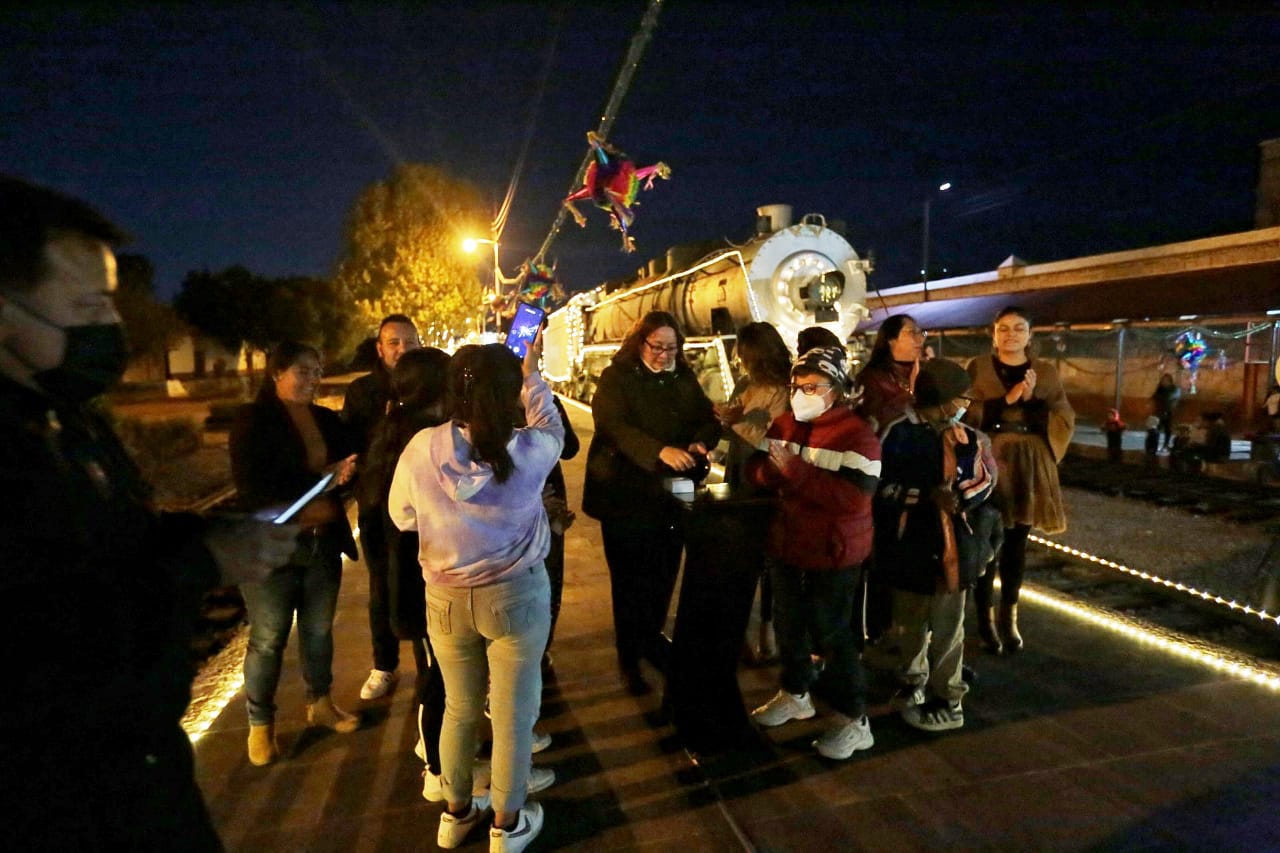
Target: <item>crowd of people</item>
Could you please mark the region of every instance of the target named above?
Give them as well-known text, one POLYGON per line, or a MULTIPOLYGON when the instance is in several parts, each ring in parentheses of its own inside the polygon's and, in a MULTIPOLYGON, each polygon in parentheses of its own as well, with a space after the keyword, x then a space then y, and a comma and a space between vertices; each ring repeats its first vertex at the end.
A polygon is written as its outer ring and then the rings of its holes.
MULTIPOLYGON (((2 523, 14 559, 3 588, 27 607, 6 625, 14 646, 37 633, 75 639, 76 655, 39 645, 17 676, 23 692, 41 699, 0 713, 0 738, 19 779, 22 827, 50 847, 161 849, 178 833, 198 849, 220 849, 192 776, 192 752, 177 723, 190 687, 185 645, 201 591, 219 584, 240 585, 251 630, 244 665, 250 764, 278 762, 276 696, 285 648, 295 618, 308 725, 354 733, 363 719, 332 701, 333 623, 345 556, 366 564, 372 665, 360 698, 375 702, 396 688, 401 642, 412 643, 424 799, 443 803, 436 841, 453 849, 486 824, 492 851, 522 851, 543 828, 544 810, 530 795, 555 783, 555 772, 532 763, 550 739, 536 728, 564 579, 564 530, 573 522, 559 461, 578 452, 578 439, 539 370, 541 333, 521 360, 501 345, 465 346, 451 355, 422 345, 410 318, 391 314, 378 328, 374 370, 350 385, 341 414, 314 402, 323 372, 320 352, 305 343, 283 342, 272 348, 260 393, 238 411, 229 446, 241 512, 217 519, 155 513, 136 468, 89 401, 120 377, 126 356, 113 303, 115 227, 84 203, 20 181, 0 181, 0 358, 5 494, 17 497, 2 523), (300 494, 322 487, 288 523, 272 523, 300 494), (491 759, 477 759, 483 717, 491 718, 491 759), (51 722, 61 733, 57 740, 30 737, 51 722), (357 503, 357 528, 348 524, 347 499, 357 503)), ((1030 317, 1012 306, 994 318, 992 354, 961 365, 928 356, 924 330, 907 314, 885 320, 863 371, 854 374, 844 342, 822 327, 806 329, 792 346, 769 324, 753 323, 738 331, 735 357, 741 378, 728 402, 713 406, 686 355, 684 333, 674 315, 655 310, 638 319, 597 383, 582 509, 600 522, 610 582, 619 682, 631 695, 647 694, 666 669, 670 646, 664 634, 685 540, 666 480, 703 473, 722 437, 729 484, 775 499, 767 549, 758 559, 763 621, 752 647, 757 661, 779 660, 779 690, 751 716, 766 728, 812 717, 826 704, 830 723, 812 745, 822 756, 840 760, 873 746, 863 655, 872 644, 885 650, 898 688, 891 702, 910 726, 937 733, 964 725, 963 623, 968 590, 973 589, 982 643, 994 653, 1022 648, 1016 610, 1029 530, 1064 530, 1066 519, 1056 473, 1075 420, 1052 364, 1032 357, 1030 317), (998 617, 992 584, 1001 581, 998 617)))

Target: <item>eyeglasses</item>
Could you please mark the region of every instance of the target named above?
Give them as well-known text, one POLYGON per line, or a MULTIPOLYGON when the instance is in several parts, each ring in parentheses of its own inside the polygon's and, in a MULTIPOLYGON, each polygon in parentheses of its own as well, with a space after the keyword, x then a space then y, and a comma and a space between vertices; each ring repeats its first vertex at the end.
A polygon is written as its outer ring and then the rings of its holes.
POLYGON ((646 340, 644 344, 653 355, 669 354, 674 354, 679 351, 679 345, 666 346, 656 345, 646 340))
POLYGON ((305 367, 301 365, 295 365, 289 369, 298 376, 305 379, 313 379, 318 380, 323 378, 323 369, 318 367, 312 368, 305 367))
POLYGON ((824 394, 833 387, 831 383, 804 383, 802 384, 791 384, 789 387, 793 393, 798 391, 806 396, 812 396, 820 394, 824 394))
POLYGON ((927 332, 917 328, 916 329, 904 330, 913 340, 923 340, 927 338, 927 332))

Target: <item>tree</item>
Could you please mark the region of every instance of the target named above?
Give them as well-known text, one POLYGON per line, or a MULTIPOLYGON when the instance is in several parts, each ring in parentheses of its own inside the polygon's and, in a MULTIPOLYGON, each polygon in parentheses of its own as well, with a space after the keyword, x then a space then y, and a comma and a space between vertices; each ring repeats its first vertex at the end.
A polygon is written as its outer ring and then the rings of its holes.
POLYGON ((261 295, 258 279, 244 267, 237 265, 217 273, 205 271, 192 271, 187 274, 174 301, 174 307, 180 317, 191 326, 210 336, 228 351, 236 353, 246 341, 260 337, 256 328, 258 310, 263 306, 257 300, 261 295))
POLYGON ((166 351, 183 332, 182 325, 172 307, 156 300, 154 293, 154 267, 145 256, 134 254, 119 254, 117 258, 118 289, 114 295, 114 301, 121 316, 127 333, 131 357, 136 358, 149 356, 163 361, 166 351))
POLYGON ((465 236, 487 233, 487 219, 478 189, 430 165, 406 164, 397 168, 389 180, 369 186, 356 201, 349 218, 343 256, 338 267, 337 285, 356 308, 358 325, 371 330, 387 313, 406 313, 422 331, 434 326, 455 335, 464 335, 479 313, 482 290, 474 260, 463 253, 460 246, 465 236))
POLYGON ((350 348, 352 335, 349 303, 339 299, 339 291, 333 281, 299 276, 272 279, 258 276, 241 266, 234 266, 217 273, 192 272, 187 275, 175 300, 175 308, 188 323, 216 340, 229 351, 238 351, 242 345, 265 352, 282 340, 296 340, 314 344, 331 356, 350 348))

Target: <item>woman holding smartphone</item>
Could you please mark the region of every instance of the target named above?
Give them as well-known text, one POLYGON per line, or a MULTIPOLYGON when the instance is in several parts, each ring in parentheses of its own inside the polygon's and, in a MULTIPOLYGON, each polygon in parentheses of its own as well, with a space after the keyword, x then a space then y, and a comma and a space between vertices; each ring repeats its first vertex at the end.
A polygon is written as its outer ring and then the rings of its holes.
MULTIPOLYGON (((330 697, 333 651, 332 626, 341 577, 341 554, 356 558, 355 544, 341 501, 331 491, 312 500, 292 520, 304 528, 290 562, 261 582, 241 584, 251 628, 244 666, 249 719, 248 755, 252 764, 260 766, 275 762, 279 753, 275 738, 275 695, 280 675, 283 654, 296 612, 303 674, 306 683, 308 723, 348 734, 359 727, 359 718, 334 705, 330 697)), ((266 368, 267 376, 255 401, 240 408, 230 438, 232 471, 242 507, 249 511, 290 505, 324 473, 333 473, 335 485, 344 485, 355 475, 355 443, 337 413, 313 403, 322 373, 318 351, 304 343, 284 342, 271 351, 266 368)))
POLYGON ((542 345, 540 332, 528 348, 523 363, 502 345, 464 346, 454 354, 447 373, 449 422, 416 434, 399 458, 388 498, 388 514, 400 531, 418 531, 419 558, 426 584, 427 630, 445 682, 446 706, 440 741, 441 783, 447 808, 440 821, 436 843, 447 850, 461 845, 491 805, 490 850, 521 850, 538 834, 544 821, 541 805, 527 801, 533 728, 541 700, 541 663, 550 625, 550 586, 544 564, 551 536, 542 501, 543 484, 560 456, 564 429, 551 392, 537 371, 542 345), (493 734, 492 776, 489 793, 476 797, 472 792, 476 732, 488 692, 493 734))

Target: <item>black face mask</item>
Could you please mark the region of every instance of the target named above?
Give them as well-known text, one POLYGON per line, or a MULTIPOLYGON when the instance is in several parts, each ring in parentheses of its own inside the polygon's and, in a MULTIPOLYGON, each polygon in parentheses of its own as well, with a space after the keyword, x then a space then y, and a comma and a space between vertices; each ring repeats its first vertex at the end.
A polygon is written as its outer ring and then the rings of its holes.
POLYGON ((46 325, 63 331, 65 338, 65 349, 62 361, 58 366, 33 373, 31 378, 52 397, 68 402, 76 403, 83 402, 104 392, 122 377, 127 365, 128 351, 122 327, 118 323, 60 326, 11 298, 10 302, 46 325))

